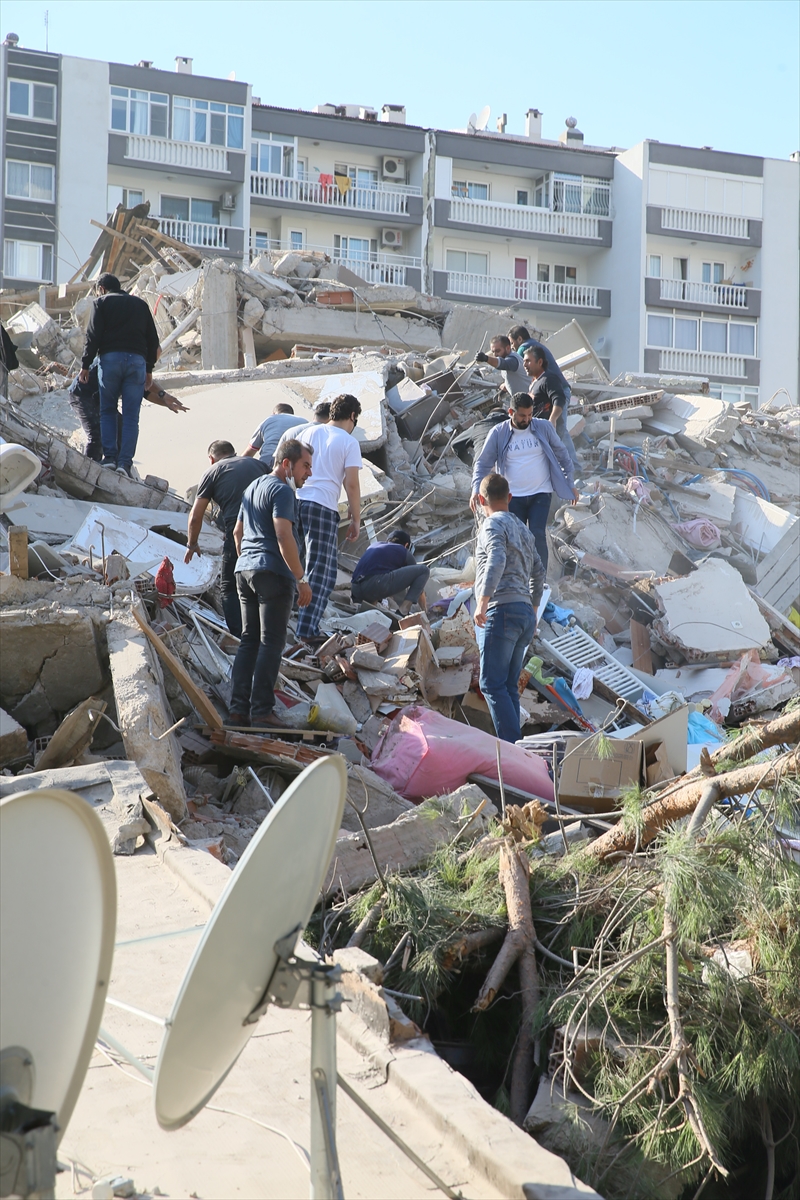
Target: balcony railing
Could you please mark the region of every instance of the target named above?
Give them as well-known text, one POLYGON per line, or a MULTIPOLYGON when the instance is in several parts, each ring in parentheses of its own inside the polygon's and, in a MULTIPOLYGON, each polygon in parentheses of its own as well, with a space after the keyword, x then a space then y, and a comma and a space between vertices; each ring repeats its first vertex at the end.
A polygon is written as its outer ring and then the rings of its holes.
POLYGON ((558 236, 587 238, 601 240, 599 219, 594 216, 574 213, 552 212, 548 210, 494 202, 453 198, 450 203, 450 221, 502 229, 516 230, 521 232, 546 234, 558 236))
POLYGON ((571 308, 601 308, 597 287, 584 285, 553 283, 511 278, 502 278, 479 274, 458 272, 448 272, 448 291, 455 294, 550 305, 571 308))
POLYGON ((229 240, 233 227, 214 224, 210 224, 160 217, 159 222, 159 228, 161 232, 170 237, 195 247, 224 250, 230 249, 229 240))
POLYGON ((711 375, 735 378, 746 378, 746 360, 744 356, 680 350, 665 349, 660 351, 660 370, 665 371, 674 371, 680 374, 688 374, 711 375))
POLYGON ((262 253, 273 251, 313 251, 325 254, 333 263, 340 264, 370 284, 406 284, 406 269, 421 270, 422 260, 417 256, 369 252, 368 256, 351 256, 343 253, 338 249, 327 246, 306 244, 301 247, 278 239, 267 239, 266 244, 258 245, 255 238, 251 238, 250 256, 252 260, 262 253))
POLYGON ((340 191, 338 185, 300 180, 259 173, 251 173, 251 192, 253 196, 287 201, 294 204, 306 204, 373 212, 390 216, 408 214, 408 196, 422 196, 421 188, 409 185, 379 184, 373 187, 352 186, 344 192, 340 191))
POLYGON ((749 221, 747 217, 705 212, 696 210, 667 207, 662 207, 661 225, 662 229, 730 238, 749 239, 749 221))
POLYGON ((736 285, 701 283, 682 280, 671 280, 661 278, 660 282, 660 299, 670 301, 680 301, 707 306, 714 306, 747 308, 747 288, 742 285, 736 285))
POLYGON ((138 135, 128 135, 127 139, 126 158, 172 166, 222 173, 228 173, 227 152, 224 148, 174 141, 162 138, 138 135))

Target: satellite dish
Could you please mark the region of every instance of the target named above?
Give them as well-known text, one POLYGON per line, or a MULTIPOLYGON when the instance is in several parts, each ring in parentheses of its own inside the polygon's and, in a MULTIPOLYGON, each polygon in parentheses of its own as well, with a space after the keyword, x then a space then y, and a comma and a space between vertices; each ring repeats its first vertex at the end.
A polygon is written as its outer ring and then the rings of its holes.
POLYGON ((475 132, 476 128, 477 120, 477 115, 473 112, 470 116, 468 121, 467 132, 475 132))
POLYGON ((116 881, 112 855, 102 823, 84 799, 61 789, 44 789, 8 796, 0 801, 0 1108, 3 1112, 0 1195, 52 1190, 55 1185, 55 1148, 67 1126, 83 1082, 98 1031, 112 963, 116 918, 116 881), (32 1118, 14 1117, 27 1131, 18 1135, 7 1119, 16 1104, 37 1110, 32 1118), (52 1179, 25 1180, 26 1163, 34 1163, 36 1171, 46 1171, 52 1158, 52 1179))
POLYGON ((156 1118, 163 1129, 174 1130, 186 1124, 206 1105, 238 1059, 269 1002, 292 1006, 302 978, 310 985, 309 1005, 312 1009, 312 1097, 316 1086, 321 1112, 312 1100, 312 1178, 316 1164, 324 1177, 336 1153, 333 1139, 336 1083, 334 1022, 329 1019, 332 996, 325 981, 334 970, 306 948, 302 963, 294 959, 295 946, 314 909, 330 863, 344 807, 347 778, 343 761, 339 755, 323 758, 303 772, 272 809, 242 857, 209 920, 184 977, 167 1024, 155 1071, 154 1092, 156 1118), (319 1013, 333 1043, 315 1049, 315 1034, 320 1030, 319 1013), (327 1125, 319 1090, 320 1070, 328 1112, 327 1125))
POLYGON ((491 114, 491 109, 489 105, 486 105, 481 111, 477 118, 477 122, 476 129, 483 132, 486 128, 491 114))

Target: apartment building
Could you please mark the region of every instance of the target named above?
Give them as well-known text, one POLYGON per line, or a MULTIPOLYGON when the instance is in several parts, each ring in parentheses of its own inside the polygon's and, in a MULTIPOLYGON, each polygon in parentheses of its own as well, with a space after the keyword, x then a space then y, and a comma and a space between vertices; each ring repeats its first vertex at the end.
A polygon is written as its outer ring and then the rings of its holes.
POLYGON ((590 145, 570 117, 558 138, 544 138, 540 110, 527 111, 524 135, 507 133, 505 115, 491 131, 484 119, 455 132, 408 125, 404 106, 319 105, 311 112, 263 104, 246 83, 193 75, 191 59, 178 58, 173 71, 80 59, 22 49, 11 34, 2 46, 4 184, 1 205, 4 287, 27 287, 49 279, 63 284, 79 272, 99 231, 88 221, 101 221, 120 201, 128 206, 147 200, 164 233, 208 253, 247 262, 264 249, 321 249, 371 283, 404 283, 444 298, 514 311, 518 318, 548 333, 576 316, 613 376, 623 371, 682 374, 707 378, 713 394, 758 405, 783 386, 797 402, 800 325, 800 161, 783 161, 645 141, 627 150, 590 145))

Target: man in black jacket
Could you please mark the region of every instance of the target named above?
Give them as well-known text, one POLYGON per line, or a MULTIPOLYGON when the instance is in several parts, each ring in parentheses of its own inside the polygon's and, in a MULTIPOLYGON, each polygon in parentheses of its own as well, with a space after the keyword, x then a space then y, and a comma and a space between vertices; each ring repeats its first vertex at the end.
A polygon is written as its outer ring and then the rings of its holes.
POLYGON ((95 302, 88 326, 79 380, 83 384, 88 382, 90 369, 95 356, 99 356, 100 420, 103 455, 102 464, 130 476, 139 432, 139 412, 144 392, 152 385, 152 373, 159 351, 158 334, 149 308, 144 300, 122 292, 119 280, 112 274, 104 273, 97 282, 98 298, 95 302), (119 442, 117 436, 117 407, 120 396, 122 401, 122 433, 119 442))

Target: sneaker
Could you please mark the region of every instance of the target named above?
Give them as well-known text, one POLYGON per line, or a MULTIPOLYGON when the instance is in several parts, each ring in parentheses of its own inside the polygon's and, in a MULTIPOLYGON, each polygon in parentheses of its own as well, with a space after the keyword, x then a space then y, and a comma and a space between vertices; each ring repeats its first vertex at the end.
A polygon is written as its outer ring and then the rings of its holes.
POLYGON ((115 460, 108 458, 102 458, 100 465, 114 471, 118 468, 115 460))
POLYGON ((123 474, 131 478, 133 478, 131 468, 125 466, 121 464, 116 466, 115 471, 119 474, 123 474))

